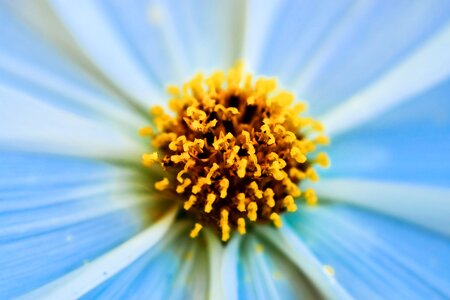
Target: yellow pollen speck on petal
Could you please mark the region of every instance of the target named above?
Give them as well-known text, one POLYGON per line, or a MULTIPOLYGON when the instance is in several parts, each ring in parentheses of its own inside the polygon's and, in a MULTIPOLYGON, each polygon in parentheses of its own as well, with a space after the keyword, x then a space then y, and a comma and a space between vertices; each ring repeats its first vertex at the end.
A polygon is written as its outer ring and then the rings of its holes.
POLYGON ((334 268, 329 265, 324 265, 323 267, 326 274, 330 276, 334 276, 335 275, 335 271, 334 268))
POLYGON ((200 231, 203 227, 201 224, 197 223, 196 222, 194 229, 192 229, 190 233, 190 237, 193 238, 197 237, 200 231))
POLYGON ((257 244, 255 247, 255 249, 257 253, 262 253, 264 250, 264 246, 261 244, 257 244))
POLYGON ((313 118, 304 115, 307 105, 296 100, 294 94, 278 87, 276 78, 255 78, 244 70, 244 65, 240 63, 227 72, 219 71, 205 76, 199 73, 180 86, 167 86, 167 105, 155 106, 149 110, 151 123, 139 130, 139 134, 149 141, 149 150, 142 155, 142 161, 156 190, 164 194, 163 198, 176 200, 186 211, 176 217, 196 220, 190 236, 197 236, 202 227, 210 227, 224 242, 228 241, 233 233, 245 234, 250 225, 273 223, 275 227, 281 226, 281 214, 299 210, 294 200, 301 196, 308 205, 315 205, 317 198, 313 190, 306 190, 303 194, 300 188, 304 180, 317 181, 319 177, 316 168, 329 166, 330 162, 327 155, 318 151, 329 143, 322 124, 313 118), (152 181, 158 176, 165 179, 156 182, 152 181))
POLYGON ((164 178, 164 179, 155 183, 155 188, 160 191, 162 191, 166 189, 169 185, 169 182, 168 178, 164 178))

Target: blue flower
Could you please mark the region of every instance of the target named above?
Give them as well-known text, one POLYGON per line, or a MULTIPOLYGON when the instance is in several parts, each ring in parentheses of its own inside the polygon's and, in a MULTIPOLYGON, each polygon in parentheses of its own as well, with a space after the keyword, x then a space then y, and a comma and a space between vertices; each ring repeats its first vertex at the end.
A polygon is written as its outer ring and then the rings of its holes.
POLYGON ((0 8, 0 298, 39 299, 299 299, 450 299, 450 2, 446 1, 238 1, 161 1, 52 1, 2 1, 0 8), (244 237, 236 234, 225 244, 210 230, 204 230, 195 240, 188 237, 193 223, 179 217, 177 209, 167 207, 167 195, 148 191, 149 174, 141 169, 139 159, 148 146, 136 131, 148 122, 147 109, 154 104, 166 105, 165 85, 182 83, 198 71, 226 70, 242 58, 256 75, 276 76, 284 87, 309 102, 309 112, 323 122, 333 142, 328 148, 333 167, 320 173, 321 180, 313 185, 320 200, 316 207, 301 205, 296 213, 283 214, 283 227, 276 229, 269 225, 254 226, 244 237))

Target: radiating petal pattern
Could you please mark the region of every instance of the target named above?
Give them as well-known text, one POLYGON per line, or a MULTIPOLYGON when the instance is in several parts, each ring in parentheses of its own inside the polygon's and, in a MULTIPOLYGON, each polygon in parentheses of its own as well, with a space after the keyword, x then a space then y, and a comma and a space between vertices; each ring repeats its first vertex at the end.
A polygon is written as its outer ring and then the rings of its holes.
POLYGON ((372 83, 369 87, 359 92, 322 118, 325 126, 331 135, 336 135, 375 118, 384 112, 404 101, 408 100, 440 83, 445 80, 450 76, 450 55, 447 50, 450 46, 450 22, 444 28, 434 35, 416 50, 411 54, 403 58, 401 62, 372 83))
POLYGON ((369 181, 350 179, 332 179, 330 180, 321 180, 319 184, 314 185, 318 196, 323 201, 334 201, 348 203, 375 210, 381 213, 400 218, 444 234, 450 237, 450 189, 389 182, 369 181))
POLYGON ((211 0, 137 0, 126 3, 120 0, 40 1, 17 0, 0 2, 0 298, 39 299, 339 299, 450 299, 450 156, 450 51, 450 2, 443 0, 385 2, 381 1, 211 0), (247 226, 247 236, 234 235, 229 243, 221 243, 215 232, 205 227, 195 240, 188 237, 192 222, 176 220, 185 216, 164 193, 155 193, 149 180, 152 175, 136 164, 149 145, 137 135, 137 129, 149 121, 147 107, 156 104, 167 105, 164 89, 167 84, 181 84, 196 71, 226 70, 242 57, 257 74, 280 77, 282 85, 309 101, 312 114, 320 114, 333 140, 330 152, 333 168, 320 174, 324 178, 314 186, 323 205, 303 208, 283 217, 284 227, 247 226))
POLYGON ((77 299, 84 295, 95 288, 100 284, 117 274, 122 270, 126 268, 140 257, 164 236, 172 223, 175 213, 174 209, 160 220, 137 235, 88 264, 79 268, 68 274, 24 296, 25 299, 32 299, 44 297, 47 299, 77 299))
MULTIPOLYGON (((140 114, 133 110, 129 103, 109 89, 100 84, 96 77, 83 69, 79 62, 68 58, 62 53, 50 45, 46 39, 47 35, 41 35, 25 24, 22 19, 14 14, 12 9, 4 4, 14 4, 10 2, 0 3, 0 13, 2 21, 1 34, 3 42, 0 46, 0 82, 5 85, 40 98, 43 101, 56 107, 88 117, 101 120, 105 118, 109 121, 113 120, 115 125, 124 127, 128 126, 135 127, 144 122, 140 114), (34 51, 29 51, 31 47, 34 51)), ((13 3, 18 6, 20 1, 13 3)))
POLYGON ((384 299, 388 298, 397 299, 447 299, 450 295, 449 283, 450 243, 448 239, 432 232, 398 220, 351 206, 337 205, 328 205, 309 209, 303 209, 296 215, 287 215, 286 219, 291 227, 297 232, 299 238, 305 243, 324 265, 330 266, 334 271, 334 278, 356 299, 384 299))
POLYGON ((204 241, 200 239, 192 240, 188 237, 186 230, 187 223, 175 223, 159 242, 143 254, 140 258, 116 275, 112 277, 80 299, 192 299, 205 299, 208 288, 208 257, 203 247, 204 241))
POLYGON ((0 277, 0 294, 4 299, 20 295, 39 287, 79 267, 126 240, 139 231, 151 220, 150 215, 146 218, 140 214, 150 204, 137 187, 133 187, 133 173, 122 168, 118 168, 107 164, 88 160, 49 155, 12 152, 0 152, 0 239, 0 267, 2 271, 0 277))
POLYGON ((2 129, 0 133, 0 148, 15 149, 31 151, 42 151, 56 153, 70 154, 78 156, 90 156, 104 159, 111 158, 130 159, 134 161, 142 153, 143 145, 137 141, 137 133, 133 136, 127 135, 107 125, 106 121, 100 122, 54 107, 33 96, 24 94, 23 92, 6 87, 0 86, 0 97, 2 101, 2 108, 0 112, 0 117, 2 129))
POLYGON ((78 1, 74 3, 54 0, 49 2, 61 21, 86 54, 94 63, 97 67, 101 70, 118 86, 132 95, 134 99, 138 100, 145 106, 149 99, 161 97, 161 87, 150 81, 151 76, 144 70, 142 66, 130 50, 128 45, 119 34, 108 17, 97 2, 93 1, 78 1), (99 47, 99 37, 103 46, 99 47), (83 14, 83 18, 78 17, 83 14))
MULTIPOLYGON (((261 73, 279 77, 301 97, 311 102, 310 111, 315 114, 328 111, 335 105, 345 100, 362 89, 370 85, 383 74, 387 73, 409 54, 414 52, 429 38, 450 20, 449 2, 439 0, 423 2, 397 1, 393 3, 386 3, 378 1, 335 1, 331 3, 326 1, 282 1, 270 17, 264 17, 262 21, 258 13, 251 14, 249 22, 269 22, 265 35, 264 42, 259 42, 261 52, 256 57, 256 70, 261 73)), ((249 30, 260 26, 249 26, 249 30)), ((255 1, 256 7, 259 1, 255 1)))
POLYGON ((211 1, 205 0, 191 2, 180 0, 172 0, 168 1, 155 1, 152 10, 160 15, 161 25, 165 30, 169 45, 173 48, 176 54, 174 58, 178 61, 177 69, 181 69, 183 81, 197 71, 210 71, 220 69, 227 69, 241 59, 245 26, 244 28, 246 14, 245 1, 230 0, 226 1, 215 0, 211 1))
POLYGON ((222 271, 223 281, 223 287, 227 299, 314 299, 329 298, 346 295, 338 292, 338 288, 333 288, 322 269, 317 267, 311 260, 312 257, 303 256, 302 252, 296 251, 280 237, 277 232, 263 230, 262 229, 260 237, 249 235, 243 239, 239 237, 232 239, 225 251, 222 271), (336 294, 329 293, 334 291, 336 294))
POLYGON ((447 98, 450 91, 450 80, 447 80, 438 86, 416 97, 362 126, 335 138, 332 145, 328 150, 333 166, 323 174, 326 178, 347 177, 378 180, 388 180, 427 185, 450 186, 450 103, 447 98))

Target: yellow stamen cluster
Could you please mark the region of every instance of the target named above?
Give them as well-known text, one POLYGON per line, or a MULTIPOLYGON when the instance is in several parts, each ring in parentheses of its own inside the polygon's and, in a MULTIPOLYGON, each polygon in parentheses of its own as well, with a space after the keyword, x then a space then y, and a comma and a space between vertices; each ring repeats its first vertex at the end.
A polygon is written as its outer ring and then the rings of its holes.
MULTIPOLYGON (((324 167, 329 165, 328 157, 323 153, 311 156, 318 146, 328 144, 328 138, 324 135, 322 126, 318 121, 301 115, 307 107, 302 103, 293 104, 294 97, 290 92, 278 91, 275 79, 260 78, 253 82, 252 75, 243 73, 242 66, 238 65, 227 73, 217 72, 206 78, 199 74, 180 88, 170 86, 168 91, 172 96, 169 105, 174 114, 166 114, 160 106, 151 108, 155 128, 147 127, 140 130, 140 135, 150 137, 156 152, 143 154, 142 161, 147 168, 158 163, 166 172, 167 176, 154 184, 157 190, 178 194, 184 209, 190 212, 196 223, 189 236, 196 237, 204 226, 215 228, 220 234, 223 241, 227 241, 234 229, 245 235, 248 222, 273 223, 277 228, 282 225, 280 214, 286 211, 291 212, 298 210, 294 199, 302 196, 298 184, 303 180, 318 181, 318 175, 313 168, 314 164, 324 167)), ((307 204, 314 205, 318 200, 313 190, 308 190, 303 194, 307 204)))

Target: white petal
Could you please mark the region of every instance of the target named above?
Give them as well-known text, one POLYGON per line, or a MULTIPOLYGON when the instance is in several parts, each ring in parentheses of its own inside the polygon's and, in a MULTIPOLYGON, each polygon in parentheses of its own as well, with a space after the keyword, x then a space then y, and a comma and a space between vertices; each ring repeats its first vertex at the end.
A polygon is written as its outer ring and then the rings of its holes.
POLYGON ((159 221, 150 227, 116 248, 99 258, 85 266, 72 272, 65 276, 43 287, 24 296, 23 299, 33 299, 44 296, 47 299, 77 299, 128 266, 157 243, 169 228, 173 221, 176 211, 175 209, 168 213, 159 221))
POLYGON ((157 201, 148 201, 148 192, 143 192, 143 187, 138 185, 135 172, 130 169, 121 168, 105 163, 82 158, 67 157, 56 155, 0 151, 0 229, 0 267, 7 276, 0 276, 0 293, 3 297, 12 298, 30 291, 51 281, 83 265, 84 262, 94 259, 131 237, 152 221, 152 216, 142 214, 143 211, 152 210, 157 201))
POLYGON ((269 228, 262 228, 258 230, 259 234, 272 244, 272 246, 281 252, 311 281, 311 283, 324 298, 329 299, 353 299, 336 281, 325 272, 323 266, 320 262, 299 237, 297 233, 288 224, 284 224, 282 228, 277 231, 269 228))
POLYGON ((63 2, 55 0, 50 2, 57 15, 71 33, 88 56, 116 85, 127 91, 136 99, 138 99, 144 104, 148 103, 148 99, 161 97, 160 90, 149 82, 148 76, 136 62, 123 40, 119 38, 108 20, 99 9, 98 5, 91 1, 77 1, 76 6, 69 2, 63 2), (78 17, 83 14, 83 18, 78 17))
POLYGON ((99 122, 94 122, 63 110, 59 110, 33 98, 16 91, 0 86, 0 96, 2 103, 2 108, 0 112, 0 118, 2 125, 0 132, 0 146, 15 149, 33 150, 87 156, 110 158, 118 157, 122 159, 132 158, 134 160, 140 155, 142 148, 136 141, 118 132, 113 128, 99 122))
POLYGON ((248 68, 255 70, 259 65, 261 57, 264 53, 264 44, 267 38, 267 33, 277 24, 274 24, 277 14, 281 8, 281 6, 285 1, 258 0, 254 1, 248 1, 246 24, 246 27, 244 43, 244 51, 243 56, 249 65, 248 68))
POLYGON ((35 33, 35 28, 30 28, 12 13, 0 6, 0 15, 3 22, 0 33, 4 42, 0 47, 0 66, 1 72, 0 81, 9 86, 18 88, 25 93, 41 96, 46 103, 82 114, 90 115, 100 118, 110 118, 120 125, 135 125, 139 121, 144 122, 123 99, 101 89, 96 81, 91 78, 75 63, 66 58, 43 38, 35 33))
POLYGON ((224 251, 224 249, 216 235, 207 229, 204 234, 208 244, 208 251, 207 255, 209 259, 209 282, 208 299, 213 300, 225 300, 225 288, 222 284, 222 266, 224 251))
POLYGON ((431 187, 389 182, 368 181, 352 179, 331 179, 329 180, 322 180, 315 185, 316 190, 320 200, 329 201, 335 201, 353 204, 368 208, 412 222, 445 234, 450 236, 450 189, 431 187))
POLYGON ((311 208, 305 207, 299 210, 298 213, 286 215, 286 222, 314 255, 321 264, 325 265, 332 278, 356 299, 447 299, 450 294, 450 289, 448 284, 450 260, 450 242, 448 238, 417 226, 391 217, 351 205, 339 204, 329 204, 311 208))
POLYGON ((450 25, 448 25, 426 42, 423 46, 407 57, 394 68, 364 90, 355 95, 331 112, 322 117, 325 126, 329 131, 329 135, 337 135, 374 118, 389 109, 434 86, 447 78, 450 74, 450 55, 448 50, 450 47, 450 25))

